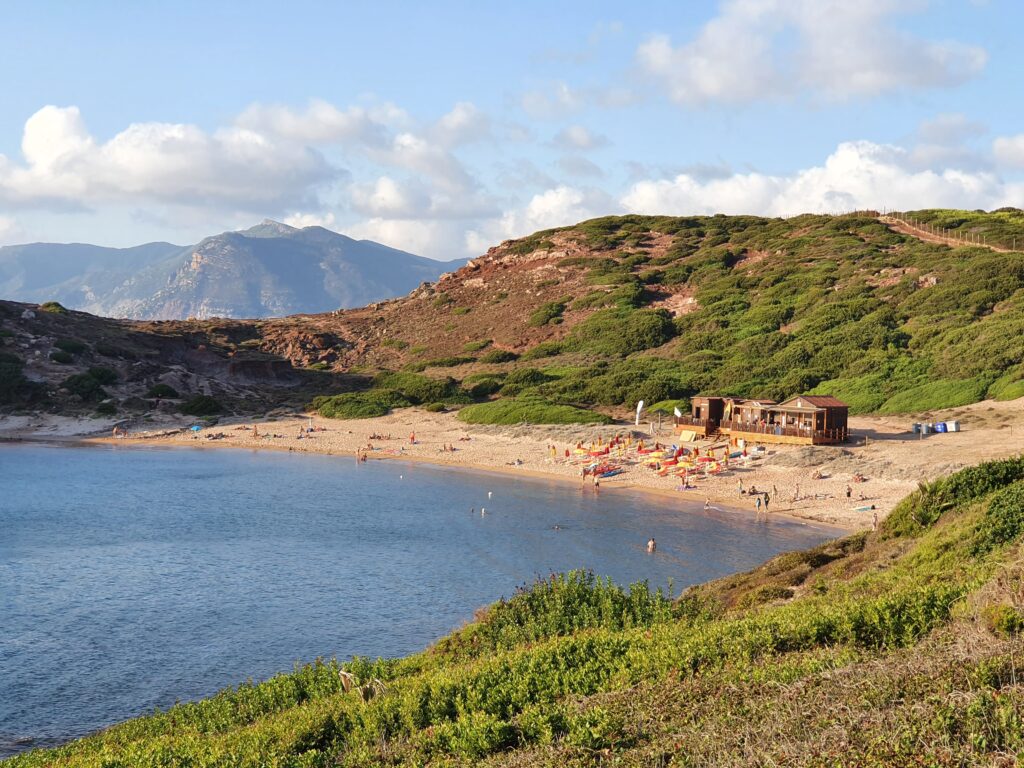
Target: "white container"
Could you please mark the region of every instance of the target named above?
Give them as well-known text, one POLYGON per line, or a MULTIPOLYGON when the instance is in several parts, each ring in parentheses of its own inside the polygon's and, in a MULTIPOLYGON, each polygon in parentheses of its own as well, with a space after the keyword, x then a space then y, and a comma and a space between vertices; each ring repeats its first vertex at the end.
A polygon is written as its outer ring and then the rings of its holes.
POLYGON ((960 425, 959 421, 946 421, 946 427, 948 432, 960 432, 960 425))

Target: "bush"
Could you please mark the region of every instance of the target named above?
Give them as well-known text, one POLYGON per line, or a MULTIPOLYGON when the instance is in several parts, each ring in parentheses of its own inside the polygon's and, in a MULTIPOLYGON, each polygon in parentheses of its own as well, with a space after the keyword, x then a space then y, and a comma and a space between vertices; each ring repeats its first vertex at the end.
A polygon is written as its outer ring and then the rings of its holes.
POLYGON ((443 412, 447 409, 445 403, 435 402, 434 403, 430 403, 423 406, 424 410, 431 412, 443 412))
POLYGON ((472 353, 480 351, 490 346, 492 342, 491 338, 482 340, 468 342, 463 345, 462 351, 466 353, 472 353))
POLYGON ((975 551, 979 553, 986 552, 1014 541, 1024 532, 1024 481, 1018 481, 999 491, 990 499, 984 515, 978 526, 978 536, 975 551))
POLYGON ((416 405, 433 402, 441 402, 450 403, 465 402, 468 398, 460 389, 456 380, 450 377, 439 379, 408 372, 382 372, 373 379, 373 387, 396 391, 411 404, 416 405))
POLYGON ((451 356, 439 358, 431 359, 416 364, 428 367, 453 367, 469 363, 475 362, 475 358, 462 356, 451 356))
POLYGON ((67 314, 68 310, 58 302, 54 301, 50 301, 39 305, 39 310, 45 312, 57 314, 67 314))
POLYGON ((622 356, 660 346, 672 339, 675 334, 675 328, 670 314, 662 310, 646 310, 612 309, 596 313, 575 328, 566 343, 574 350, 613 356, 622 356))
POLYGON ((388 414, 393 408, 408 407, 413 404, 397 390, 380 388, 362 392, 345 393, 340 395, 318 397, 314 399, 311 407, 325 418, 346 419, 374 418, 388 414))
POLYGON ((509 425, 522 423, 537 424, 604 424, 611 423, 611 419, 601 414, 568 405, 553 404, 539 397, 527 395, 519 398, 511 398, 468 406, 459 411, 459 418, 467 423, 509 425))
POLYGON ((60 350, 70 354, 78 354, 88 349, 87 345, 77 340, 71 339, 58 339, 53 345, 60 350))
POLYGON ((521 368, 508 374, 504 381, 500 391, 503 396, 515 396, 526 390, 540 385, 552 380, 552 377, 535 368, 521 368))
POLYGON ((97 402, 107 398, 107 394, 102 387, 102 383, 88 372, 69 376, 62 382, 61 386, 72 393, 81 397, 83 401, 92 402, 97 402))
POLYGON ((118 381, 119 377, 116 371, 105 367, 95 366, 88 369, 88 374, 102 385, 113 385, 118 381))
POLYGON ((22 371, 24 364, 20 357, 0 350, 0 404, 11 404, 21 401, 34 389, 34 385, 25 378, 22 371))
POLYGON ((207 416, 216 415, 222 413, 224 409, 223 405, 214 397, 206 395, 196 395, 185 402, 181 407, 181 412, 187 415, 198 416, 207 416))
POLYGON ((538 327, 547 325, 560 323, 568 301, 568 299, 564 300, 556 301, 546 303, 533 312, 529 317, 528 324, 532 327, 538 327))
POLYGON ((484 354, 478 361, 486 364, 498 364, 512 362, 520 358, 515 352, 499 349, 494 349, 484 354))
POLYGON ((104 342, 97 342, 94 346, 94 351, 98 354, 107 357, 113 358, 134 359, 135 355, 132 351, 122 348, 117 347, 111 344, 104 342))
POLYGON ((58 350, 50 353, 49 358, 52 361, 61 364, 69 364, 73 362, 73 357, 70 353, 58 350))
POLYGON ((161 382, 154 385, 146 392, 146 397, 160 399, 168 398, 175 399, 179 397, 178 391, 169 385, 161 382))
POLYGON ((564 343, 555 341, 543 342, 533 347, 522 354, 520 359, 525 361, 539 359, 556 356, 560 354, 564 351, 564 343))
POLYGON ((103 402, 96 406, 96 412, 98 415, 109 416, 117 413, 117 406, 114 402, 110 401, 108 402, 103 402))

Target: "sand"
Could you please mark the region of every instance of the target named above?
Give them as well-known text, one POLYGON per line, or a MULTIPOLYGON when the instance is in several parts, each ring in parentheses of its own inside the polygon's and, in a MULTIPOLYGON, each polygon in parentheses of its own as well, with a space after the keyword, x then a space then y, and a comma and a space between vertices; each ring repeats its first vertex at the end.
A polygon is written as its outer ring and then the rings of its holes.
MULTIPOLYGON (((675 476, 659 477, 631 452, 623 474, 601 481, 601 490, 626 488, 673 495, 736 510, 739 514, 755 514, 754 497, 738 492, 738 482, 767 491, 771 497, 770 513, 788 515, 854 530, 871 527, 873 512, 855 508, 873 505, 881 521, 899 500, 921 483, 985 460, 1024 453, 1023 400, 999 403, 988 401, 953 410, 911 417, 853 417, 850 424, 855 441, 844 447, 792 447, 767 445, 765 457, 732 467, 726 475, 697 480, 695 490, 681 490, 675 476), (910 432, 912 421, 960 420, 962 432, 932 435, 922 439, 910 432), (853 482, 854 474, 864 475, 865 482, 853 482)), ((117 444, 244 448, 301 451, 350 456, 354 462, 357 450, 373 445, 366 453, 369 459, 403 459, 532 476, 543 476, 581 484, 581 459, 564 460, 565 448, 621 434, 668 443, 674 442, 669 424, 652 438, 648 426, 636 431, 631 425, 604 427, 475 427, 462 424, 454 413, 431 413, 418 409, 404 409, 377 419, 339 421, 299 415, 255 422, 227 420, 195 434, 173 419, 130 430, 129 437, 116 439, 117 444), (298 440, 297 434, 312 423, 315 431, 298 440), (556 446, 557 458, 552 459, 548 446, 556 446), (456 447, 454 452, 441 451, 444 444, 456 447), (260 437, 253 437, 252 425, 257 424, 260 437)), ((0 439, 87 439, 109 443, 110 422, 49 416, 0 417, 0 439)))

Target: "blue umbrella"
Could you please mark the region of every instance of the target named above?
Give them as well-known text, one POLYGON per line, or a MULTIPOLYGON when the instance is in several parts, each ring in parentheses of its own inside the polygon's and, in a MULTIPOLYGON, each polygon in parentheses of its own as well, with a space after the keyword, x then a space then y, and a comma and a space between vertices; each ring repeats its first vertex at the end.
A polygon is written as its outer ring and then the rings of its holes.
POLYGON ((201 431, 202 427, 198 425, 194 425, 190 428, 192 432, 197 432, 201 431))

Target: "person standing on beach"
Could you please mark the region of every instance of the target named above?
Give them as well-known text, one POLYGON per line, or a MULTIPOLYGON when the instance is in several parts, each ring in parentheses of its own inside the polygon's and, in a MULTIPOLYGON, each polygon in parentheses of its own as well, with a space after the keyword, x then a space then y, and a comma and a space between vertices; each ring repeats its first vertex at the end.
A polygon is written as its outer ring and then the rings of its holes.
POLYGON ((744 488, 743 484, 742 479, 739 479, 737 483, 738 491, 739 494, 742 495, 744 494, 744 488))
POLYGON ((877 531, 878 527, 878 515, 876 510, 872 516, 872 531, 877 531))
POLYGON ((763 499, 764 507, 764 511, 767 516, 769 510, 770 495, 766 492, 763 499))
POLYGON ((756 512, 756 516, 760 516, 762 504, 762 500, 760 495, 758 495, 755 500, 756 512))

